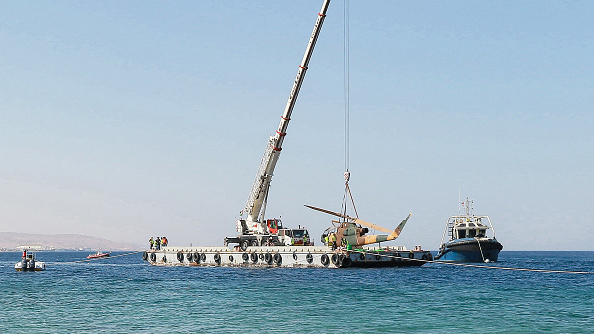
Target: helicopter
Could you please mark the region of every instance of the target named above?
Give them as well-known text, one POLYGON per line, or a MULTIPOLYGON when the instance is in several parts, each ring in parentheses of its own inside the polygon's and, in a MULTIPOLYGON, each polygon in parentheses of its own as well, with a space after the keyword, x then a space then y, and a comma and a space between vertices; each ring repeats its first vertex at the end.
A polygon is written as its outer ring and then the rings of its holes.
POLYGON ((358 218, 351 217, 345 214, 335 212, 328 210, 315 207, 308 205, 304 206, 314 210, 322 212, 342 218, 342 221, 332 221, 334 225, 325 230, 322 234, 322 242, 333 249, 337 248, 339 242, 341 246, 359 246, 393 240, 399 236, 411 215, 410 213, 393 231, 384 227, 364 221, 358 218), (376 230, 390 234, 384 235, 366 235, 370 228, 376 230))

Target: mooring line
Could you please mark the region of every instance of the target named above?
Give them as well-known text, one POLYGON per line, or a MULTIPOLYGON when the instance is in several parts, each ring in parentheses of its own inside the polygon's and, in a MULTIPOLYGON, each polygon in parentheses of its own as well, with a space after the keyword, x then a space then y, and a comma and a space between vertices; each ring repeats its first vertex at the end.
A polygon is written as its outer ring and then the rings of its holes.
POLYGON ((542 272, 545 273, 557 273, 580 274, 594 274, 594 272, 584 271, 574 271, 556 270, 540 269, 520 268, 506 267, 490 266, 478 265, 462 263, 458 263, 446 261, 430 260, 417 259, 413 259, 406 257, 395 256, 382 254, 378 252, 369 251, 369 252, 353 250, 351 252, 366 254, 372 254, 390 258, 393 258, 418 261, 428 263, 434 263, 450 265, 467 267, 471 267, 489 269, 509 270, 516 271, 542 272))

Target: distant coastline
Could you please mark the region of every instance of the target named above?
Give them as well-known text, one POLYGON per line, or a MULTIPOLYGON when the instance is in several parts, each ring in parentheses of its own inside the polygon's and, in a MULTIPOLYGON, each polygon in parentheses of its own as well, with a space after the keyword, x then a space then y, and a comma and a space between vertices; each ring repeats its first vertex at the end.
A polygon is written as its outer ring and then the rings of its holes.
POLYGON ((0 232, 0 251, 19 251, 25 248, 40 251, 57 251, 66 250, 70 251, 77 250, 83 251, 96 250, 121 251, 126 251, 141 250, 142 246, 129 243, 117 242, 102 238, 90 236, 74 234, 36 234, 9 232, 0 232))

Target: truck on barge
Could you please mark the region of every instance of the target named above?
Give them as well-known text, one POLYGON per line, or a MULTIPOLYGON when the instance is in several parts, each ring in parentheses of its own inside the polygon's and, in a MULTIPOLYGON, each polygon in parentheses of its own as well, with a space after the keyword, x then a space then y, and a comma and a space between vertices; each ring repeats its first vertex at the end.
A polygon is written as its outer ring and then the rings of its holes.
MULTIPOLYGON (((296 229, 285 228, 280 219, 265 219, 266 205, 272 176, 281 151, 287 128, 317 40, 331 0, 324 0, 295 79, 289 98, 276 133, 270 137, 245 206, 242 212, 242 218, 236 221, 237 236, 225 237, 223 247, 184 247, 166 246, 156 250, 151 250, 143 252, 143 259, 154 266, 223 266, 246 267, 309 267, 332 268, 361 267, 389 267, 420 266, 432 259, 430 251, 421 250, 420 246, 416 246, 414 250, 408 250, 402 246, 396 247, 378 247, 362 246, 336 247, 332 245, 315 246, 306 228, 300 226, 296 229)), ((349 231, 354 228, 355 223, 351 223, 349 231)), ((366 230, 359 226, 358 231, 366 230)), ((345 227, 344 236, 348 234, 345 227)), ((358 232, 359 238, 363 235, 358 232)))

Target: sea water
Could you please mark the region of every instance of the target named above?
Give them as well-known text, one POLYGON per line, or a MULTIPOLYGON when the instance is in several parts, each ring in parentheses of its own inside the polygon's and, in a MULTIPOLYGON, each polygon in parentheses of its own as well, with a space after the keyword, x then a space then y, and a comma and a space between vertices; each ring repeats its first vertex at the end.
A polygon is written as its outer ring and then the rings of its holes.
POLYGON ((46 262, 47 270, 42 272, 16 272, 13 265, 20 259, 21 253, 0 253, 0 333, 287 333, 291 332, 314 333, 520 333, 542 332, 557 333, 594 333, 594 252, 522 252, 502 251, 498 262, 484 265, 491 266, 592 272, 588 274, 532 272, 490 269, 433 264, 413 268, 349 269, 236 268, 218 267, 153 267, 142 261, 142 253, 104 259, 82 262, 88 253, 80 252, 37 252, 36 259, 46 262))

